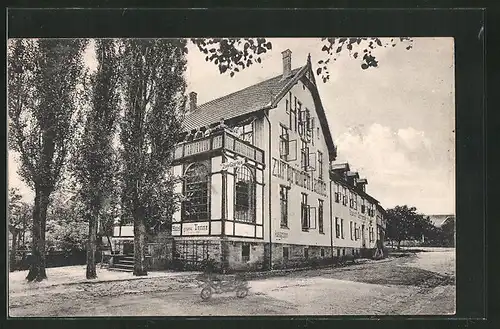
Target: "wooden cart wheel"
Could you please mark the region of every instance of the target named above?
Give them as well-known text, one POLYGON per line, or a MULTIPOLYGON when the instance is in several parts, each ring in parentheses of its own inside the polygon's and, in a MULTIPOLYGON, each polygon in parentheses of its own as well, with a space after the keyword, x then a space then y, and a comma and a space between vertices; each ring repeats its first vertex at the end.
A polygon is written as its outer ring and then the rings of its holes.
POLYGON ((200 295, 203 300, 207 300, 211 298, 212 292, 212 291, 210 287, 207 287, 203 288, 200 294, 200 295))
POLYGON ((248 294, 248 288, 241 287, 239 288, 238 288, 236 292, 236 296, 239 298, 243 298, 247 296, 248 294))

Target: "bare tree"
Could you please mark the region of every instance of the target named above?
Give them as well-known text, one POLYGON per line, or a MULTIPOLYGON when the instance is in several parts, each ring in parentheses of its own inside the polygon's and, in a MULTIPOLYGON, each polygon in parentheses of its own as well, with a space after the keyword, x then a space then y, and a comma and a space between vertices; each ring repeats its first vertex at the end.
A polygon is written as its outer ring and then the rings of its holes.
POLYGON ((62 175, 62 170, 68 157, 69 150, 73 142, 74 126, 77 115, 78 86, 84 73, 82 56, 87 40, 75 39, 41 39, 37 40, 15 39, 8 43, 8 88, 9 146, 11 150, 19 153, 21 161, 19 173, 22 178, 35 192, 33 213, 32 242, 33 262, 27 277, 29 281, 40 281, 46 278, 45 261, 45 237, 47 209, 51 194, 57 187, 62 175))

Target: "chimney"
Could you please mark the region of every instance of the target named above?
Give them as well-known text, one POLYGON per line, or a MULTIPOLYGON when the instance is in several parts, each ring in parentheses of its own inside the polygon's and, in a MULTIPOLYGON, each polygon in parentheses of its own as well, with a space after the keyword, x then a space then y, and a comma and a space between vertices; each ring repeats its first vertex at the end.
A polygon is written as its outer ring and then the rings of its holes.
POLYGON ((287 78, 290 75, 291 71, 291 51, 288 49, 286 49, 286 50, 282 52, 283 60, 283 79, 287 78))
POLYGON ((189 93, 189 111, 191 112, 195 110, 197 106, 197 93, 193 91, 189 93))

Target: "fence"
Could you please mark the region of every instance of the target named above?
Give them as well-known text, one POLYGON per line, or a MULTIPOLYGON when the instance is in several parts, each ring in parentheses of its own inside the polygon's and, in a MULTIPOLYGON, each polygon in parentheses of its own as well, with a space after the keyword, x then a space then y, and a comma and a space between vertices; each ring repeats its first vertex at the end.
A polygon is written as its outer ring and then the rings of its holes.
MULTIPOLYGON (((65 266, 82 265, 86 265, 86 251, 74 251, 70 252, 60 251, 56 251, 52 252, 48 252, 46 255, 46 268, 60 267, 65 266)), ((9 262, 9 266, 11 271, 18 270, 25 270, 29 269, 32 259, 31 251, 22 250, 16 252, 15 261, 13 264, 9 262)), ((102 256, 101 252, 96 252, 96 263, 101 262, 102 256)))

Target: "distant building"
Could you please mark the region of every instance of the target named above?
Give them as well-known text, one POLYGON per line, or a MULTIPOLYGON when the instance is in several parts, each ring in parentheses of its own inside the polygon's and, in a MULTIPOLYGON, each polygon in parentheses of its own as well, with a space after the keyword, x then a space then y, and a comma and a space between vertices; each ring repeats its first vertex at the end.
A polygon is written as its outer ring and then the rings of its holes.
POLYGON ((455 219, 455 215, 447 214, 449 215, 443 214, 439 214, 441 215, 428 215, 433 225, 437 227, 441 227, 447 222, 455 219))
MULTIPOLYGON (((348 255, 358 255, 364 250, 374 253, 378 241, 384 241, 385 223, 385 211, 376 199, 366 192, 367 179, 360 178, 359 173, 351 171, 348 163, 336 164, 337 153, 312 70, 310 56, 303 67, 291 70, 291 52, 287 49, 283 54, 283 74, 202 105, 196 103, 196 93, 190 93, 190 109, 185 119, 185 129, 174 152, 173 174, 181 178, 175 189, 185 197, 180 210, 174 214, 171 233, 174 240, 174 259, 197 262, 210 258, 227 268, 236 270, 287 267, 314 259, 320 261, 348 255)), ((131 240, 134 231, 130 228, 115 228, 115 240, 131 240)))

